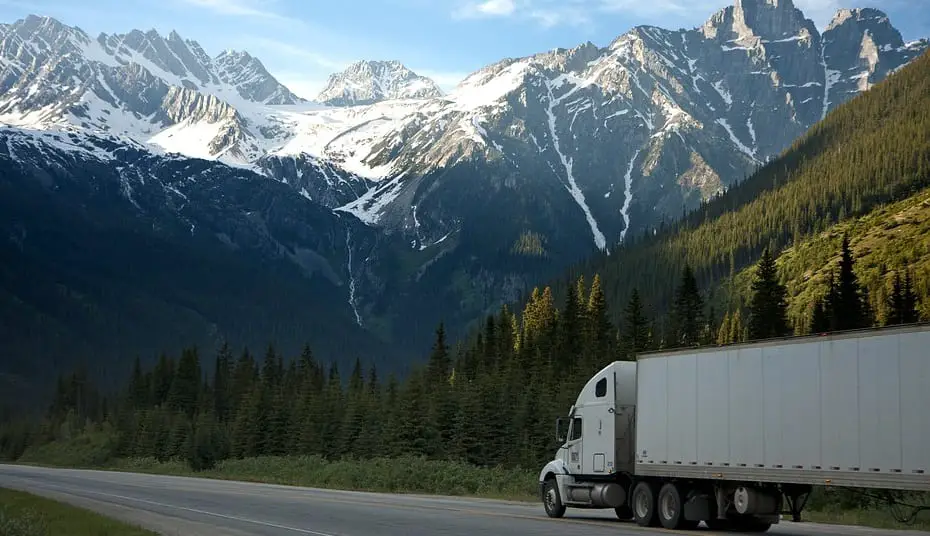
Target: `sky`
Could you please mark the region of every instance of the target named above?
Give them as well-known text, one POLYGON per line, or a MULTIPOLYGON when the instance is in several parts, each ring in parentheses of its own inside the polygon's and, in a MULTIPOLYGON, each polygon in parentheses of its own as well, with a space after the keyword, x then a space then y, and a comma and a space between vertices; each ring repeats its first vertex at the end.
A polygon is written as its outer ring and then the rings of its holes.
MULTIPOLYGON (((646 24, 672 29, 698 27, 715 12, 736 0, 248 0, 95 0, 87 3, 70 0, 0 0, 0 22, 12 22, 29 14, 48 15, 93 35, 153 29, 166 36, 173 29, 185 38, 197 41, 212 56, 225 49, 245 50, 257 57, 276 78, 302 97, 313 99, 324 86, 329 75, 358 60, 398 60, 419 74, 431 77, 447 91, 474 70, 508 57, 520 57, 560 47, 569 48, 588 41, 602 47, 635 26, 646 24)), ((822 30, 840 7, 876 7, 886 12, 906 41, 930 36, 930 0, 794 0, 795 4, 822 30)))

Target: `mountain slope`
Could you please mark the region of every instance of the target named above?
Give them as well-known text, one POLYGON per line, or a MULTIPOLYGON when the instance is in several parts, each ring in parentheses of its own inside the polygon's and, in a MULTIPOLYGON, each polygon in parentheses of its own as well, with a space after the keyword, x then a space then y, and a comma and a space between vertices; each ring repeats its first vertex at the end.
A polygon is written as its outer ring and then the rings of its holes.
POLYGON ((743 182, 708 203, 681 222, 667 227, 655 236, 643 236, 608 258, 602 256, 582 266, 585 272, 600 272, 612 303, 623 304, 635 287, 648 298, 651 306, 657 310, 666 311, 685 262, 691 264, 704 288, 713 288, 716 283, 754 263, 765 246, 776 252, 824 231, 849 218, 866 214, 883 204, 909 198, 930 184, 930 76, 930 53, 925 55, 857 98, 837 108, 783 154, 743 182))
POLYGON ((0 337, 5 343, 0 377, 29 382, 35 394, 53 374, 82 362, 111 381, 126 373, 134 355, 148 360, 194 343, 209 351, 224 340, 260 352, 271 342, 293 356, 308 342, 317 354, 347 370, 357 356, 388 370, 397 357, 355 323, 348 242, 365 242, 366 227, 351 224, 281 185, 254 174, 205 161, 164 157, 103 137, 80 134, 32 133, 5 128, 0 134, 0 247, 4 260, 0 273, 0 337))

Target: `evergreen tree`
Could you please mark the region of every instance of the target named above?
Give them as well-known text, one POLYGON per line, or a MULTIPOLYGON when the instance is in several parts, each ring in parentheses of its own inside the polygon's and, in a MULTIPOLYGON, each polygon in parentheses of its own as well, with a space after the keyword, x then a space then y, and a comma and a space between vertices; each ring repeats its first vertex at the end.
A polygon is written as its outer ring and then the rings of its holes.
POLYGON ((213 409, 216 420, 220 422, 226 422, 229 417, 233 403, 231 388, 232 360, 233 359, 231 351, 227 342, 224 342, 216 355, 214 369, 213 391, 214 399, 213 409))
POLYGON ((729 312, 726 312, 717 333, 716 342, 717 345, 726 345, 733 343, 730 337, 731 323, 731 318, 729 312))
POLYGON ((678 288, 672 312, 672 340, 669 347, 688 347, 696 345, 700 342, 704 320, 704 304, 693 272, 690 266, 686 264, 683 270, 680 284, 678 288))
POLYGON ((613 329, 608 317, 608 309, 599 273, 594 275, 586 311, 587 331, 590 335, 588 344, 594 361, 589 364, 588 374, 592 374, 605 365, 609 359, 610 351, 610 335, 613 329))
POLYGON ((895 272, 891 294, 888 298, 888 314, 885 323, 887 325, 894 325, 914 323, 920 319, 917 310, 917 298, 912 285, 909 271, 905 269, 905 276, 903 281, 899 272, 895 272))
MULTIPOLYGON (((429 359, 428 370, 429 379, 433 382, 443 382, 447 380, 451 370, 451 359, 449 353, 449 348, 446 340, 444 324, 440 323, 435 333, 436 337, 429 359)), ((356 366, 359 366, 357 362, 356 366)))
POLYGON ((905 270, 905 274, 904 283, 902 289, 902 298, 901 321, 906 324, 915 323, 921 319, 918 310, 918 298, 914 288, 909 270, 905 270))
POLYGON ((836 330, 848 330, 869 327, 869 315, 867 309, 867 303, 854 270, 854 258, 850 246, 848 237, 844 235, 842 242, 838 276, 835 294, 835 302, 831 304, 831 314, 836 330))
POLYGON ((809 331, 814 334, 823 333, 827 332, 831 330, 831 320, 829 312, 827 309, 826 300, 825 298, 818 298, 815 302, 812 310, 809 331))
POLYGON ((784 286, 779 283, 775 261, 769 250, 765 248, 759 261, 752 285, 752 294, 748 327, 750 340, 757 340, 787 336, 790 332, 788 324, 787 313, 786 290, 784 286))
POLYGON ((193 348, 183 351, 176 370, 168 395, 168 407, 185 415, 188 420, 192 418, 197 408, 202 382, 202 375, 197 349, 193 348))
POLYGON ((644 308, 637 289, 633 289, 631 297, 624 311, 624 328, 623 339, 628 347, 631 358, 640 353, 647 351, 650 343, 649 328, 648 321, 644 312, 644 308))

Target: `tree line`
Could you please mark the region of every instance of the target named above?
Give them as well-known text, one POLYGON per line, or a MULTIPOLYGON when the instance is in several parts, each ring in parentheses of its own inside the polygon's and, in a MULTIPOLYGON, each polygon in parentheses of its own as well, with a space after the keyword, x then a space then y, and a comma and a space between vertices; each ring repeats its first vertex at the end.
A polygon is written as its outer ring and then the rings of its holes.
MULTIPOLYGON (((315 454, 330 458, 363 458, 414 455, 467 462, 475 465, 537 468, 553 455, 553 420, 566 412, 589 377, 613 360, 629 360, 646 351, 767 339, 790 335, 785 287, 779 282, 774 256, 766 249, 756 265, 747 311, 726 311, 718 316, 699 286, 692 269, 686 265, 675 288, 673 305, 667 315, 650 314, 636 288, 620 312, 622 322, 612 324, 600 276, 588 283, 580 276, 557 304, 550 287, 535 288, 519 315, 504 307, 470 337, 451 346, 440 323, 429 358, 402 380, 392 375, 382 378, 375 367, 357 361, 349 372, 318 361, 308 346, 295 358, 286 358, 271 345, 258 356, 246 348, 237 354, 225 344, 209 359, 193 347, 174 357, 162 355, 150 370, 144 370, 138 359, 125 386, 117 394, 102 394, 80 371, 61 379, 46 416, 38 423, 10 423, 0 429, 0 454, 16 459, 27 447, 74 436, 84 430, 113 430, 113 457, 184 458, 196 469, 205 469, 226 458, 315 454)), ((847 239, 843 240, 838 268, 827 293, 817 298, 809 332, 867 328, 877 322, 854 270, 854 260, 847 239)), ((908 271, 895 277, 884 324, 917 322, 917 300, 908 271)))

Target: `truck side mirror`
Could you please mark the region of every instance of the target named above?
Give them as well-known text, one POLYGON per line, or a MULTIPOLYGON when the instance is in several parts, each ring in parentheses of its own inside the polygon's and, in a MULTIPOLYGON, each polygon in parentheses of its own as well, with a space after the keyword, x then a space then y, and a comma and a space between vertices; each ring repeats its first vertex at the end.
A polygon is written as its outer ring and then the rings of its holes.
POLYGON ((565 432, 564 426, 565 422, 563 418, 559 417, 556 421, 556 440, 561 446, 566 440, 567 435, 565 432))

